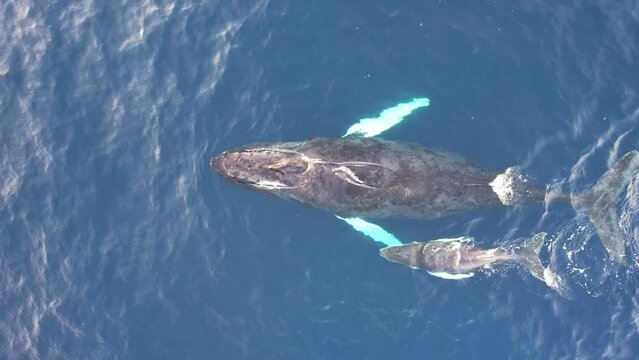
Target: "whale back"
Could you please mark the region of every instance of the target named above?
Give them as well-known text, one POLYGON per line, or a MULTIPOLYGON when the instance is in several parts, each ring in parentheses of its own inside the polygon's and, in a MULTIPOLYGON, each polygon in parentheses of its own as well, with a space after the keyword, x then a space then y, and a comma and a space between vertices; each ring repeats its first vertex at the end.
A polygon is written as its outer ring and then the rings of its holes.
POLYGON ((305 155, 314 165, 308 172, 306 186, 289 190, 289 195, 308 205, 325 209, 342 216, 353 216, 375 218, 397 217, 410 218, 434 218, 457 212, 478 208, 502 205, 489 183, 496 177, 497 173, 481 167, 460 156, 443 151, 425 148, 417 144, 358 137, 347 137, 338 139, 315 138, 299 143, 295 150, 305 155))

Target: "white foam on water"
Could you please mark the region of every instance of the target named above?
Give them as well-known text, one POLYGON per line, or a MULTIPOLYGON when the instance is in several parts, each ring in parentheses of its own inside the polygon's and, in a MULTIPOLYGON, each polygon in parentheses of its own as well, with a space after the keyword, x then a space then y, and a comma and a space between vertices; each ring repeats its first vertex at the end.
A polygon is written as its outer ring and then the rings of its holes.
POLYGON ((543 274, 544 281, 549 287, 554 288, 558 287, 559 286, 559 282, 560 280, 558 276, 552 272, 549 268, 545 268, 543 274))
POLYGON ((504 173, 500 174, 489 184, 494 192, 496 193, 502 203, 503 204, 509 206, 516 204, 515 198, 514 183, 514 177, 518 175, 515 167, 509 167, 504 173))

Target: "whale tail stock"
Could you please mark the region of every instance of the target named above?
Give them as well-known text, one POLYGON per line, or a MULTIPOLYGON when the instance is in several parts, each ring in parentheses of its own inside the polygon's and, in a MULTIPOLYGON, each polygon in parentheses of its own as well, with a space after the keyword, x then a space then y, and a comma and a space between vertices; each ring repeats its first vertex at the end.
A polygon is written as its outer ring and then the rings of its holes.
POLYGON ((546 282, 544 278, 544 271, 545 269, 539 258, 540 251, 547 234, 544 232, 536 234, 530 239, 525 242, 522 246, 515 249, 515 255, 517 256, 517 260, 534 276, 540 280, 546 282))
POLYGON ((617 209, 619 199, 632 178, 633 174, 639 170, 639 151, 631 151, 623 156, 616 164, 603 175, 590 191, 572 194, 572 204, 578 211, 582 210, 588 214, 605 248, 613 260, 622 264, 627 264, 625 250, 626 240, 620 225, 620 220, 617 209))

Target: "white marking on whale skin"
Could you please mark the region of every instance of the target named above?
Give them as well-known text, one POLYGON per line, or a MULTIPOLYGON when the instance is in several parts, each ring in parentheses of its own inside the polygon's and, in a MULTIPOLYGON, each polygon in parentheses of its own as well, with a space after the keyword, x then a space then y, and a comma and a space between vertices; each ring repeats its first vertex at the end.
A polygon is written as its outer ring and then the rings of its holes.
POLYGON ((500 200, 504 205, 511 206, 516 204, 515 194, 514 187, 514 177, 518 175, 516 167, 510 167, 502 174, 497 175, 495 179, 489 184, 500 200))
POLYGON ((475 273, 456 274, 452 274, 443 272, 427 272, 430 274, 437 277, 450 280, 459 280, 469 278, 475 275, 473 274, 475 273))
POLYGON ((332 163, 333 164, 343 166, 375 166, 383 168, 386 168, 382 165, 377 163, 372 162, 358 161, 348 161, 344 162, 340 162, 332 163))
POLYGON ((496 253, 498 249, 494 248, 496 249, 485 250, 484 253, 476 256, 476 259, 482 260, 485 259, 493 259, 497 260, 497 256, 494 254, 496 253))
POLYGON ((492 248, 494 249, 485 250, 485 252, 484 256, 486 256, 490 257, 494 256, 498 249, 496 248, 492 248))
POLYGON ((360 179, 357 176, 352 170, 345 166, 340 166, 333 170, 335 175, 349 183, 353 185, 370 189, 375 189, 375 187, 366 184, 360 179))
POLYGON ((471 237, 459 237, 457 238, 445 238, 433 240, 431 241, 440 242, 468 242, 473 240, 475 238, 471 237))
POLYGON ((260 188, 269 189, 292 189, 297 187, 295 186, 291 186, 275 181, 265 180, 261 180, 256 182, 255 186, 260 188))

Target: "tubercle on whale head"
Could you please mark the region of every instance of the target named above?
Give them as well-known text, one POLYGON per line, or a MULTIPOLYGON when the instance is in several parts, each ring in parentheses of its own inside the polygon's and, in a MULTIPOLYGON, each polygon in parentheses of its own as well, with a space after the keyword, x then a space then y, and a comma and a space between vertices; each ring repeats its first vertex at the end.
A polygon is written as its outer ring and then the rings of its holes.
POLYGON ((251 189, 273 192, 279 190, 296 188, 302 186, 305 182, 305 177, 310 165, 305 157, 296 151, 265 144, 255 144, 226 151, 210 159, 210 170, 218 173, 228 180, 251 189))

